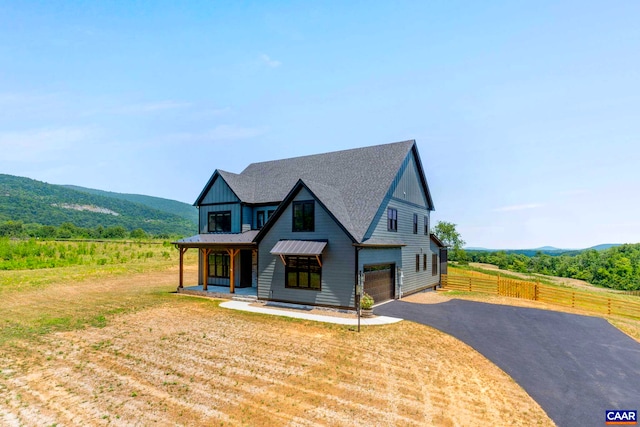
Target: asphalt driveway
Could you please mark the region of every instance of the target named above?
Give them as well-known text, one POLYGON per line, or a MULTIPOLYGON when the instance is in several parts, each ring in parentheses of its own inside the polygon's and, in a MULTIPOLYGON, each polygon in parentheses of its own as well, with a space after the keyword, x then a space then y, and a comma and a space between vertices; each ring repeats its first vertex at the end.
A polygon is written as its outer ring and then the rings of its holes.
POLYGON ((474 348, 507 373, 537 401, 558 426, 605 426, 605 410, 612 409, 640 410, 640 344, 599 318, 536 309, 489 304, 462 300, 452 300, 441 304, 422 304, 394 301, 375 308, 375 315, 395 316, 431 326, 457 338, 474 348))

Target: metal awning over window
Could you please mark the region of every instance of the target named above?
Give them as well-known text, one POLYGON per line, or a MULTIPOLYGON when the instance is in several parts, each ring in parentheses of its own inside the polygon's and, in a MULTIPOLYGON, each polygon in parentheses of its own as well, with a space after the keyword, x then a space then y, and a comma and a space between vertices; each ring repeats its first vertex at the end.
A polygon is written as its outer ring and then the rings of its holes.
POLYGON ((328 242, 320 241, 290 240, 281 240, 271 249, 270 253, 276 255, 316 256, 322 254, 322 253, 328 242))
POLYGON ((320 256, 322 253, 328 242, 324 241, 285 240, 281 240, 271 249, 270 253, 274 255, 279 255, 286 266, 285 256, 301 256, 316 257, 320 266, 322 266, 320 256))

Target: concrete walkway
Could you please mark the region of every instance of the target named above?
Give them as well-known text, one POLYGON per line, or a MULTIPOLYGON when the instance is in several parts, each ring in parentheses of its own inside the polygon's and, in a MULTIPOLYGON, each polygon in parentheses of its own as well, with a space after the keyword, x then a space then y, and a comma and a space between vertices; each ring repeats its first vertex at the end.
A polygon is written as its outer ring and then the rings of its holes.
MULTIPOLYGON (((345 325, 358 325, 358 318, 350 318, 328 315, 322 315, 309 313, 305 313, 302 305, 300 308, 286 307, 280 308, 274 307, 258 306, 250 305, 253 303, 242 301, 232 301, 221 303, 220 307, 237 310, 295 318, 315 321, 345 325)), ((377 316, 372 318, 361 318, 361 325, 366 326, 383 325, 396 323, 404 319, 395 317, 381 316, 377 316)))

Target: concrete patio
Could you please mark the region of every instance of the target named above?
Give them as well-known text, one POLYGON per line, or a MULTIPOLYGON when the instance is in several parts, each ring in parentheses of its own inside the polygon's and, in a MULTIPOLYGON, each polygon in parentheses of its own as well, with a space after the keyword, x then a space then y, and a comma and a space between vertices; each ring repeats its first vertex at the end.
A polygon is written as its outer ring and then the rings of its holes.
POLYGON ((242 300, 257 300, 257 288, 253 287, 246 287, 242 288, 238 287, 235 288, 235 293, 230 293, 230 288, 227 286, 222 286, 208 285, 207 290, 203 290, 203 286, 199 285, 200 286, 189 286, 177 289, 177 292, 182 294, 202 296, 213 298, 235 299, 242 300))

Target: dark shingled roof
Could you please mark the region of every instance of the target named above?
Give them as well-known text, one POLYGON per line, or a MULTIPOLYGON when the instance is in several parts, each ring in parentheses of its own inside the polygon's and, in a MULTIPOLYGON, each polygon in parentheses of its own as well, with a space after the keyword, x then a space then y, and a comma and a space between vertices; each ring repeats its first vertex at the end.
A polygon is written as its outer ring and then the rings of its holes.
MULTIPOLYGON (((412 149, 417 150, 414 140, 400 142, 266 162, 252 163, 239 174, 216 170, 242 202, 250 204, 281 202, 300 179, 313 192, 356 241, 361 242, 403 162, 412 149)), ((214 174, 196 203, 199 204, 213 182, 214 174)), ((429 207, 433 208, 425 179, 424 183, 427 193, 429 207)), ((421 165, 418 157, 419 170, 421 165)))

